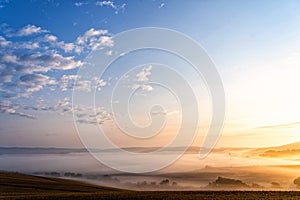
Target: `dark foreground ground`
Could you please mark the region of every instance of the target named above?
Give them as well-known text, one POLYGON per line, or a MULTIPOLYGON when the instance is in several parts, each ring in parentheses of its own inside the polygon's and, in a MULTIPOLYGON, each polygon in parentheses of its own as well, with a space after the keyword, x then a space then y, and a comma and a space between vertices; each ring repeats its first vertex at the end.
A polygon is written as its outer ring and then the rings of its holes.
POLYGON ((300 192, 293 191, 181 191, 183 192, 177 191, 142 192, 122 190, 112 188, 96 186, 75 181, 53 178, 49 178, 19 174, 15 173, 0 172, 0 199, 145 199, 149 200, 154 199, 226 199, 300 199, 300 192))

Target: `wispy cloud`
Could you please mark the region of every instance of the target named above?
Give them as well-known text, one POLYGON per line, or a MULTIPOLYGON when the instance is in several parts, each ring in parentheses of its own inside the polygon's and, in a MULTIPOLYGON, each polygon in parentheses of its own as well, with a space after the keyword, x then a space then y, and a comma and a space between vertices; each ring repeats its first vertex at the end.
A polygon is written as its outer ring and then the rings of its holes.
POLYGON ((76 2, 73 4, 77 7, 80 7, 84 5, 87 5, 89 3, 85 2, 76 2))
POLYGON ((77 121, 78 123, 89 124, 94 125, 103 124, 108 121, 112 121, 113 119, 112 114, 108 112, 102 107, 92 108, 94 107, 84 107, 78 106, 80 107, 75 107, 77 115, 77 121))
POLYGON ((96 4, 98 6, 107 6, 112 8, 115 9, 117 8, 114 3, 115 2, 109 1, 97 1, 96 4))
POLYGON ((11 0, 0 0, 0 9, 5 7, 9 4, 11 0))
POLYGON ((17 110, 19 107, 15 105, 11 104, 11 102, 7 101, 3 101, 1 102, 0 100, 0 113, 3 113, 11 115, 16 115, 18 116, 27 118, 32 119, 36 119, 36 117, 32 115, 17 111, 17 110))
POLYGON ((104 6, 109 7, 115 10, 115 14, 117 14, 121 11, 124 12, 126 7, 126 4, 124 3, 118 6, 112 1, 97 1, 96 4, 96 6, 100 6, 102 7, 104 6))
POLYGON ((283 124, 278 124, 266 126, 255 127, 258 129, 266 129, 281 128, 292 128, 296 126, 299 126, 300 124, 300 122, 293 122, 289 123, 283 124))
POLYGON ((159 9, 164 7, 165 5, 165 3, 161 3, 158 7, 159 9))

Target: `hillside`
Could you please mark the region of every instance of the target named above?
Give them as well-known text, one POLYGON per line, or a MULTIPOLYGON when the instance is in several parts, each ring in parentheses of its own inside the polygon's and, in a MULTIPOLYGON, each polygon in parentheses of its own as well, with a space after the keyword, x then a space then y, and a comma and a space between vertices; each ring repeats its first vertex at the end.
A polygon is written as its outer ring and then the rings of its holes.
POLYGON ((280 146, 276 148, 277 150, 290 149, 300 149, 300 142, 297 142, 293 143, 280 146))
POLYGON ((76 181, 63 179, 42 177, 27 175, 16 173, 0 172, 0 199, 44 199, 46 200, 51 199, 55 200, 74 199, 131 199, 149 200, 150 199, 207 199, 252 199, 269 199, 297 199, 299 192, 295 191, 151 191, 146 192, 140 191, 141 192, 135 191, 121 190, 113 188, 96 186, 76 181))
POLYGON ((270 157, 299 157, 300 153, 300 142, 297 142, 293 143, 280 146, 269 147, 263 148, 259 148, 251 150, 247 153, 247 154, 251 156, 270 157))
POLYGON ((43 177, 27 175, 16 173, 0 172, 0 199, 5 198, 26 198, 24 197, 32 198, 46 196, 61 196, 61 197, 70 195, 94 193, 98 193, 121 192, 121 190, 112 188, 104 187, 97 186, 77 181, 63 179, 43 177))

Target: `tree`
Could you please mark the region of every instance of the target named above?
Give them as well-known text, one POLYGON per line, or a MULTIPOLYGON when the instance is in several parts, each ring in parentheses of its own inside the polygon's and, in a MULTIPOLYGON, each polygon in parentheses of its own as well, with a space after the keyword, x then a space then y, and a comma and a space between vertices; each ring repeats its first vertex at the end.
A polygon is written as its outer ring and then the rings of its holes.
POLYGON ((298 177, 298 178, 294 180, 294 184, 298 186, 296 187, 300 189, 300 177, 298 177))
POLYGON ((170 183, 171 182, 167 179, 163 180, 160 182, 160 185, 169 185, 170 183))
POLYGON ((271 182, 272 188, 281 188, 280 184, 276 182, 272 182, 272 184, 271 182))

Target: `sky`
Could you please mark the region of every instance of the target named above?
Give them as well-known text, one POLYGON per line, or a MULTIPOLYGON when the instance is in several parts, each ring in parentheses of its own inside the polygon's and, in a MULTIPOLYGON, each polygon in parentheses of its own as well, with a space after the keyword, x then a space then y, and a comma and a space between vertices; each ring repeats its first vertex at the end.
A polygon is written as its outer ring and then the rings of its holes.
MULTIPOLYGON (((121 32, 136 28, 149 27, 157 27, 170 29, 183 33, 197 42, 202 46, 213 61, 223 82, 226 98, 226 116, 222 134, 216 146, 241 146, 245 147, 266 146, 273 146, 300 141, 300 95, 298 89, 300 82, 300 1, 217 1, 150 0, 116 1, 22 1, 0 0, 0 146, 51 147, 83 147, 75 126, 83 126, 87 133, 99 125, 103 126, 110 139, 120 146, 162 146, 172 139, 180 126, 181 119, 180 106, 174 97, 158 86, 149 84, 153 78, 160 79, 169 78, 162 75, 158 63, 169 65, 181 73, 192 86, 199 106, 199 129, 193 145, 201 145, 206 135, 211 117, 210 98, 201 78, 197 77, 188 64, 166 52, 145 50, 128 54, 117 60, 101 78, 97 77, 89 82, 77 81, 79 69, 84 65, 86 56, 98 48, 108 48, 114 46, 114 36, 121 32), (118 104, 124 94, 113 100, 109 98, 115 84, 121 84, 126 89, 137 90, 134 101, 129 107, 134 121, 143 127, 151 123, 151 118, 163 115, 166 121, 162 134, 148 140, 137 141, 124 136, 113 124, 115 117, 109 107, 111 102, 118 104), (96 95, 96 116, 93 108, 80 106, 72 107, 72 91, 89 91, 89 83, 96 84, 98 91, 96 95), (164 106, 164 111, 153 109, 149 115, 148 107, 158 103, 164 106), (77 114, 73 120, 73 111, 77 114)), ((111 56, 111 52, 107 51, 107 56, 111 56)), ((182 87, 176 83, 174 87, 182 87)))

